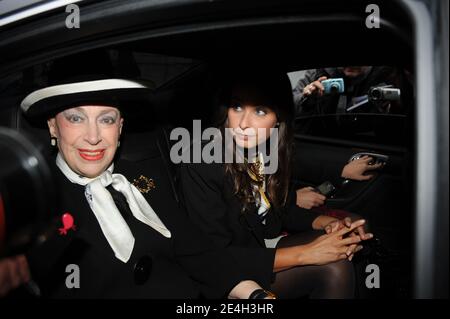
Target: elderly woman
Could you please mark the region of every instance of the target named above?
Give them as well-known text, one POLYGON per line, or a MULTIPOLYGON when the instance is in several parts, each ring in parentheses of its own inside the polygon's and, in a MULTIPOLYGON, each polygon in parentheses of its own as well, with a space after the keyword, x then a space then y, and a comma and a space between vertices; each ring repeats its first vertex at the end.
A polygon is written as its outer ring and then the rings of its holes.
MULTIPOLYGON (((26 255, 31 271, 31 276, 45 296, 71 298, 195 298, 201 296, 213 298, 229 297, 234 298, 247 298, 260 288, 255 282, 245 279, 226 250, 213 249, 199 234, 180 211, 174 200, 167 200, 171 193, 165 171, 149 165, 144 168, 124 161, 114 161, 124 123, 122 112, 133 101, 143 103, 150 90, 145 85, 129 80, 109 78, 103 74, 92 76, 78 75, 55 81, 54 85, 37 90, 26 96, 21 105, 23 112, 30 117, 46 117, 52 146, 58 151, 55 160, 56 181, 60 191, 60 209, 56 214, 60 216, 60 227, 44 243, 33 248, 26 255)), ((81 71, 72 59, 67 60, 76 73, 81 71)), ((97 59, 89 63, 89 67, 96 67, 103 62, 97 59)), ((82 66, 89 60, 80 58, 82 66)))

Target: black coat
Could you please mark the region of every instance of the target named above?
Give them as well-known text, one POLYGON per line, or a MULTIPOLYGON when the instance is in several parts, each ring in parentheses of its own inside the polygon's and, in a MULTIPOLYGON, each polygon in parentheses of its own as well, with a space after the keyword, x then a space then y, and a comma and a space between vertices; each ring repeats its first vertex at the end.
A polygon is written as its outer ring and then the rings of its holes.
POLYGON ((68 298, 193 298, 201 296, 216 298, 224 297, 240 281, 245 279, 232 257, 225 252, 215 249, 200 234, 181 211, 173 197, 163 163, 156 161, 146 163, 145 168, 123 161, 116 164, 114 173, 120 173, 126 176, 130 182, 142 175, 154 180, 156 187, 144 195, 154 210, 172 234, 172 238, 166 238, 148 226, 134 218, 125 202, 124 196, 108 186, 116 204, 130 228, 135 238, 135 245, 130 259, 126 264, 116 258, 84 196, 84 187, 69 182, 59 169, 55 168, 57 182, 60 188, 60 209, 56 215, 60 216, 67 211, 74 217, 76 230, 70 230, 66 236, 58 234, 57 228, 46 242, 33 248, 27 255, 33 279, 37 281, 45 296, 68 298), (80 270, 80 288, 67 289, 65 282, 67 277, 66 268, 68 264, 77 264, 80 270))
POLYGON ((272 209, 267 213, 266 222, 262 223, 258 215, 256 206, 250 212, 242 213, 242 205, 236 195, 233 194, 232 179, 225 173, 223 164, 212 163, 208 164, 204 163, 194 164, 182 164, 179 171, 180 183, 180 191, 190 219, 206 233, 218 247, 228 247, 244 268, 248 276, 255 275, 260 284, 269 285, 273 278, 273 269, 275 254, 275 249, 265 248, 264 239, 277 237, 282 231, 299 232, 312 229, 312 222, 318 215, 310 211, 298 207, 295 202, 295 191, 290 194, 285 208, 281 210, 272 209))

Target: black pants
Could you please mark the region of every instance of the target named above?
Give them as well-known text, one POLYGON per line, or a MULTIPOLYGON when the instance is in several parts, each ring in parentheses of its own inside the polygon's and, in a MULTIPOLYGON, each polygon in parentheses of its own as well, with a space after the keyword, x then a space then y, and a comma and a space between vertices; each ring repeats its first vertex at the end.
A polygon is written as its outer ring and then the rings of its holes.
MULTIPOLYGON (((275 281, 272 285, 271 289, 279 298, 290 299, 307 296, 314 299, 330 299, 355 298, 355 274, 353 264, 347 260, 341 260, 341 261, 319 266, 312 265, 308 266, 300 266, 292 268, 276 273, 275 281)), ((282 238, 278 243, 277 248, 287 247, 304 244, 312 241, 325 232, 321 231, 312 231, 303 233, 290 235, 282 238)))

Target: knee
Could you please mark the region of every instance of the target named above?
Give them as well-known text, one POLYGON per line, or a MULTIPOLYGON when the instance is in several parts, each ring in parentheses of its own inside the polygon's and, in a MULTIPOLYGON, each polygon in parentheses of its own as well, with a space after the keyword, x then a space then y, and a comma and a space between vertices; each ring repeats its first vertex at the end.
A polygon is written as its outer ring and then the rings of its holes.
POLYGON ((321 298, 353 298, 355 293, 355 274, 353 264, 347 260, 343 260, 326 265, 321 277, 322 281, 318 291, 322 291, 321 298))
POLYGON ((345 259, 346 260, 342 260, 332 263, 328 264, 324 266, 323 274, 323 278, 327 281, 349 281, 353 280, 354 276, 354 272, 355 272, 353 264, 349 261, 345 259))

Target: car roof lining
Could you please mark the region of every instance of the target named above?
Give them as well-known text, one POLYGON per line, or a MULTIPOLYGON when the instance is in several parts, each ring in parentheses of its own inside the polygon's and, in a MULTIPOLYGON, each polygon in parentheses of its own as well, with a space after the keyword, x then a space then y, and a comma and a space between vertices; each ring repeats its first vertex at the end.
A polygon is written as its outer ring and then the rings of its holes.
MULTIPOLYGON (((33 47, 26 47, 25 35, 18 37, 16 45, 11 39, 0 41, 0 51, 8 43, 28 53, 21 56, 20 52, 10 53, 14 61, 0 63, 0 74, 10 73, 29 66, 69 54, 106 46, 118 46, 155 53, 212 61, 219 61, 225 57, 231 63, 235 60, 253 60, 263 62, 270 59, 272 64, 282 59, 284 68, 288 71, 334 65, 363 64, 380 65, 412 65, 412 29, 406 18, 394 10, 383 10, 380 29, 369 29, 362 25, 361 15, 367 15, 363 12, 356 12, 349 4, 349 9, 340 8, 340 11, 329 14, 331 6, 327 9, 311 11, 306 4, 301 13, 276 12, 257 15, 244 11, 221 16, 216 19, 212 16, 194 22, 180 18, 180 22, 156 26, 149 26, 134 31, 112 30, 108 33, 100 32, 95 36, 89 34, 71 39, 68 34, 57 43, 49 43, 47 48, 44 44, 33 53, 33 47), (263 46, 268 43, 272 45, 263 46)), ((41 37, 52 33, 52 27, 49 26, 39 33, 41 37)), ((86 28, 92 22, 84 15, 86 28)), ((310 9, 315 7, 310 3, 310 9)))
POLYGON ((176 53, 185 57, 211 62, 221 63, 243 61, 253 61, 257 63, 265 63, 269 61, 274 65, 278 64, 287 71, 321 67, 327 67, 331 65, 399 65, 410 66, 412 62, 412 48, 406 34, 394 26, 388 24, 382 31, 374 32, 369 36, 365 30, 352 33, 353 39, 347 39, 342 34, 353 29, 356 20, 340 19, 327 21, 327 28, 317 29, 317 23, 323 23, 325 20, 308 21, 298 17, 282 21, 273 19, 253 21, 252 23, 235 21, 226 25, 219 25, 202 26, 163 36, 127 43, 119 47, 156 53, 173 55, 176 53), (316 30, 312 33, 304 32, 306 30, 316 30), (318 41, 319 36, 322 40, 318 41))

